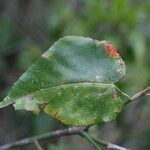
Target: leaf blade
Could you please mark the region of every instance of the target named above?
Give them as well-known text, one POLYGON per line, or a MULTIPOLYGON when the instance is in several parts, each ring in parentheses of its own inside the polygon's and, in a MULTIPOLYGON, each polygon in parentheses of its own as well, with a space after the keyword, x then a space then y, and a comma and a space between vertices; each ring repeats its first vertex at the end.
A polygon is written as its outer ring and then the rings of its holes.
POLYGON ((29 111, 33 111, 37 113, 42 109, 47 113, 67 124, 78 125, 85 125, 98 123, 104 121, 109 121, 115 118, 116 115, 120 110, 122 106, 123 102, 121 99, 119 94, 115 88, 114 83, 120 80, 125 74, 125 64, 124 62, 111 44, 106 41, 100 41, 94 40, 90 38, 71 36, 67 36, 57 41, 48 51, 43 54, 41 58, 26 71, 18 80, 14 85, 12 89, 9 93, 7 98, 2 102, 0 102, 0 108, 1 108, 10 104, 15 103, 14 105, 16 109, 25 109, 29 111), (66 104, 69 98, 72 98, 71 105, 66 104), (88 104, 92 99, 97 99, 92 103, 88 104), (102 91, 103 88, 107 91, 105 95, 102 91), (91 91, 90 99, 87 96, 90 91, 91 91), (81 111, 73 111, 74 109, 78 110, 79 107, 81 111), (106 101, 103 102, 103 98, 101 97, 105 97, 106 101), (114 96, 114 90, 118 93, 114 96), (100 98, 96 98, 97 94, 99 94, 100 98), (60 105, 61 110, 57 110, 60 105), (76 94, 75 98, 72 97, 76 94), (61 93, 63 95, 60 98, 61 93), (111 103, 108 106, 107 103, 111 103), (98 115, 94 114, 96 114, 96 109, 98 115), (101 91, 103 93, 98 93, 101 91), (82 110, 80 107, 81 106, 82 105, 82 110), (97 109, 100 107, 100 110, 97 109))

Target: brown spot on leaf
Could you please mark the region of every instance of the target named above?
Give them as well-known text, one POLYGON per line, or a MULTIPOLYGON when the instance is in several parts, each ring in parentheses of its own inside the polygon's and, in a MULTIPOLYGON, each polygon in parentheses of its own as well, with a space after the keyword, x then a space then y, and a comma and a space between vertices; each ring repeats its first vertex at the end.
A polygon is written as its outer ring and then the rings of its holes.
POLYGON ((52 115, 55 119, 56 116, 57 118, 58 112, 56 112, 54 113, 53 111, 52 115))
POLYGON ((112 99, 115 100, 117 99, 117 92, 115 88, 113 88, 112 91, 112 99))

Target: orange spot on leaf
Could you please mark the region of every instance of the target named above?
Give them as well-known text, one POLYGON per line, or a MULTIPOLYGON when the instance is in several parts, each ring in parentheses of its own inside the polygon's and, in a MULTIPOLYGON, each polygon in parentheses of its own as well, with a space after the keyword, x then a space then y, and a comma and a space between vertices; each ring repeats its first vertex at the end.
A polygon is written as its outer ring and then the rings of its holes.
POLYGON ((118 58, 119 56, 117 48, 113 46, 111 42, 106 41, 104 44, 104 47, 106 51, 110 56, 114 58, 118 58))

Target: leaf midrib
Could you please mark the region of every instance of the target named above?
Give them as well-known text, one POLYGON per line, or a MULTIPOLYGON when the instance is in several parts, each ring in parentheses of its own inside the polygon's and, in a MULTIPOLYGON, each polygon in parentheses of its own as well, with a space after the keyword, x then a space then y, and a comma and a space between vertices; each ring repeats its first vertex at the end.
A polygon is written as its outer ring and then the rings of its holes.
MULTIPOLYGON (((36 92, 29 93, 25 95, 18 98, 17 99, 21 98, 28 95, 28 96, 36 93, 42 90, 45 90, 53 88, 58 88, 72 86, 78 86, 76 87, 82 86, 86 86, 90 85, 93 86, 91 85, 100 87, 103 86, 109 86, 107 87, 111 86, 115 86, 114 85, 113 83, 103 83, 91 82, 93 83, 89 82, 81 82, 79 83, 75 83, 65 84, 57 85, 49 87, 35 91, 36 92)), ((18 90, 20 90, 19 88, 18 90)))

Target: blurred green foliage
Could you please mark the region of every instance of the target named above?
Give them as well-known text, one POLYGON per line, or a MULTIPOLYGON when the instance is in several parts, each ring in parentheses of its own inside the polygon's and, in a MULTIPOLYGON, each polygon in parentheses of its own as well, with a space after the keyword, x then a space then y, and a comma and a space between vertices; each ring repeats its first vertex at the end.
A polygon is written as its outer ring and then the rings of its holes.
MULTIPOLYGON (((43 1, 37 0, 0 0, 0 81, 0 97, 1 99, 5 97, 8 90, 21 74, 47 49, 58 39, 66 35, 76 35, 87 36, 101 40, 109 40, 118 47, 121 54, 127 65, 127 76, 122 80, 118 86, 124 91, 132 96, 137 91, 142 89, 150 84, 150 55, 149 51, 150 39, 150 20, 149 16, 150 12, 150 2, 147 0, 61 0, 47 0, 43 1)), ((95 134, 96 135, 113 142, 138 150, 146 150, 150 149, 149 109, 150 103, 146 98, 126 107, 123 113, 122 112, 115 123, 115 121, 107 125, 103 125, 95 134)), ((51 118, 42 114, 38 117, 26 112, 15 112, 11 107, 0 111, 0 118, 1 122, 0 129, 0 145, 21 138, 35 134, 45 132, 62 127, 62 125, 51 118)), ((79 147, 75 144, 67 146, 63 149, 77 149, 88 143, 83 143, 79 140, 73 140, 71 139, 63 143, 63 145, 70 143, 80 143, 79 147)), ((61 146, 57 147, 54 140, 55 147, 51 145, 49 149, 62 149, 61 146)), ((28 149, 34 149, 34 147, 28 147, 28 149)), ((86 147, 87 150, 92 148, 86 147)))

